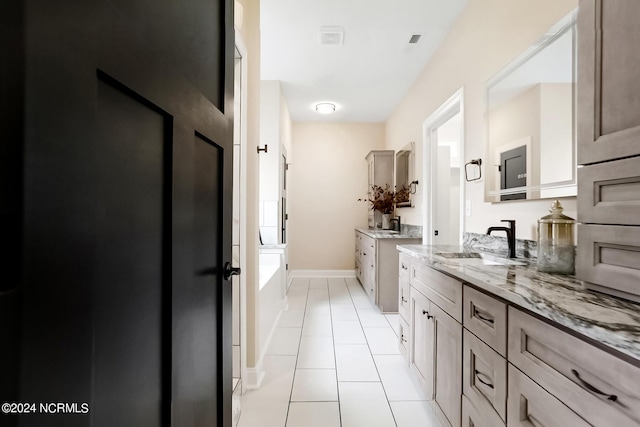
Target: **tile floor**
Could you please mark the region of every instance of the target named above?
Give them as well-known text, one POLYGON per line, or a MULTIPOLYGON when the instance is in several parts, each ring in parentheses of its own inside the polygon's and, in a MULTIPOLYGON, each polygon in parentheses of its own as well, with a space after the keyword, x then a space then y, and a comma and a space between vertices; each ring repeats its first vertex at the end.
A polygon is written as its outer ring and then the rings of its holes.
POLYGON ((288 293, 288 309, 282 313, 264 360, 265 377, 261 388, 247 392, 242 398, 239 427, 440 427, 429 403, 412 378, 397 345, 398 314, 383 315, 371 304, 356 278, 299 278, 293 280, 288 293))

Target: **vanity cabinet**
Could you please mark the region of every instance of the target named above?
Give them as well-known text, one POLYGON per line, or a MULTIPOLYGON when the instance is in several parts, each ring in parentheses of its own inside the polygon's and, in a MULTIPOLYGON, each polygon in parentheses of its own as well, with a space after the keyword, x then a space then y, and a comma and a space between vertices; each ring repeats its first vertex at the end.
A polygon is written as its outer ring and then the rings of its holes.
POLYGON ((578 20, 578 104, 577 116, 578 148, 577 152, 578 162, 582 167, 578 169, 578 243, 576 276, 586 282, 587 287, 640 302, 640 178, 640 87, 637 83, 640 76, 640 51, 630 47, 640 45, 640 29, 637 19, 640 14, 640 3, 636 0, 580 0, 578 20))
MULTIPOLYGON (((606 350, 575 332, 569 332, 551 320, 541 318, 522 309, 516 302, 505 301, 482 286, 464 283, 459 279, 443 273, 417 258, 402 252, 399 265, 408 267, 410 291, 409 317, 406 325, 409 329, 409 361, 411 371, 426 392, 443 426, 485 427, 584 427, 640 427, 640 365, 606 350)), ((408 273, 400 271, 398 278, 400 288, 408 273)))
POLYGON ((419 262, 414 261, 409 266, 410 302, 410 366, 428 397, 434 400, 436 413, 441 424, 456 427, 461 424, 462 364, 462 326, 460 322, 462 315, 462 283, 419 262))
POLYGON ((355 230, 355 275, 363 287, 372 304, 377 305, 382 312, 395 313, 399 311, 398 274, 398 253, 396 249, 397 244, 413 244, 421 242, 420 238, 403 237, 398 235, 391 237, 379 237, 375 238, 367 235, 361 231, 355 230))

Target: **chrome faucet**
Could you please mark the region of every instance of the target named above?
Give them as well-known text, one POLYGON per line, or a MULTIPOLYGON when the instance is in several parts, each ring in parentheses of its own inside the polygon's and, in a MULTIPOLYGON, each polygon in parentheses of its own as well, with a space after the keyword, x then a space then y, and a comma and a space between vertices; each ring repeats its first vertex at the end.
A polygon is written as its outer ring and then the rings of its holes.
POLYGON ((510 227, 489 227, 486 234, 490 235, 492 231, 505 231, 507 235, 507 240, 509 252, 509 258, 516 258, 516 231, 515 220, 501 220, 501 222, 508 222, 510 227))

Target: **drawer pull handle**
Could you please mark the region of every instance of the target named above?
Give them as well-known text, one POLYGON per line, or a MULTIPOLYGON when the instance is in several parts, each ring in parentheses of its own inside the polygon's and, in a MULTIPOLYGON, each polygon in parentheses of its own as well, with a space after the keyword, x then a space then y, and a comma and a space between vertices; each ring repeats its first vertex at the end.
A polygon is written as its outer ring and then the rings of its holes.
POLYGON ((407 268, 404 264, 403 262, 401 265, 403 270, 407 270, 407 268))
POLYGON ((494 385, 489 382, 484 381, 481 377, 482 373, 477 370, 475 370, 475 375, 479 382, 492 389, 494 389, 494 385))
POLYGON ((427 312, 429 311, 423 310, 422 310, 422 314, 427 316, 427 319, 431 319, 434 317, 427 312))
POLYGON ((407 298, 406 300, 403 296, 401 299, 403 303, 409 302, 407 300, 407 298))
POLYGON ((477 308, 474 311, 474 316, 478 318, 485 322, 493 324, 494 323, 494 319, 487 317, 483 316, 477 308))
POLYGON ((608 400, 613 401, 617 401, 617 396, 604 393, 582 379, 579 374, 575 369, 572 369, 571 371, 579 381, 585 389, 599 395, 606 396, 608 400))
POLYGON ((401 341, 403 342, 407 342, 407 341, 404 336, 404 334, 402 334, 401 337, 401 341))

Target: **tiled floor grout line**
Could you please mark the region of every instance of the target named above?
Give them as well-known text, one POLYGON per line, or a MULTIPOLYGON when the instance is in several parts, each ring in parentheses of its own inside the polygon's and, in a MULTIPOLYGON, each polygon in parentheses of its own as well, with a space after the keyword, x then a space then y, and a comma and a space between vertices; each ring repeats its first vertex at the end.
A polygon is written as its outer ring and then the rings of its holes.
MULTIPOLYGON (((381 377, 378 366, 374 357, 373 353, 369 344, 369 340, 365 332, 360 318, 360 314, 357 308, 354 303, 354 308, 355 308, 359 323, 366 341, 368 349, 374 364, 379 380, 381 386, 383 390, 387 404, 391 413, 394 423, 397 427, 397 422, 387 394, 387 392, 381 377)), ((347 289, 353 302, 353 297, 350 290, 347 285, 347 289)), ((389 323, 387 318, 385 316, 385 320, 389 323)))
MULTIPOLYGON (((309 299, 310 281, 309 279, 306 286, 306 296, 304 308, 303 313, 303 318, 301 326, 300 335, 296 356, 296 362, 294 366, 293 378, 292 378, 290 394, 289 395, 289 401, 287 407, 287 413, 285 417, 285 422, 283 427, 287 426, 289 414, 291 407, 291 402, 293 390, 295 382, 297 368, 302 339, 304 327, 305 319, 306 321, 307 308, 309 299)), ((287 289, 287 294, 289 291, 287 289)))
MULTIPOLYGON (((341 409, 340 394, 338 374, 338 370, 335 339, 335 336, 333 328, 332 305, 331 302, 331 295, 329 281, 327 278, 327 289, 329 305, 329 309, 331 326, 331 333, 333 345, 334 359, 335 370, 336 380, 336 386, 338 409, 338 413, 339 417, 340 427, 342 427, 342 416, 341 409)), ((343 278, 344 285, 346 286, 346 283, 343 278)))

